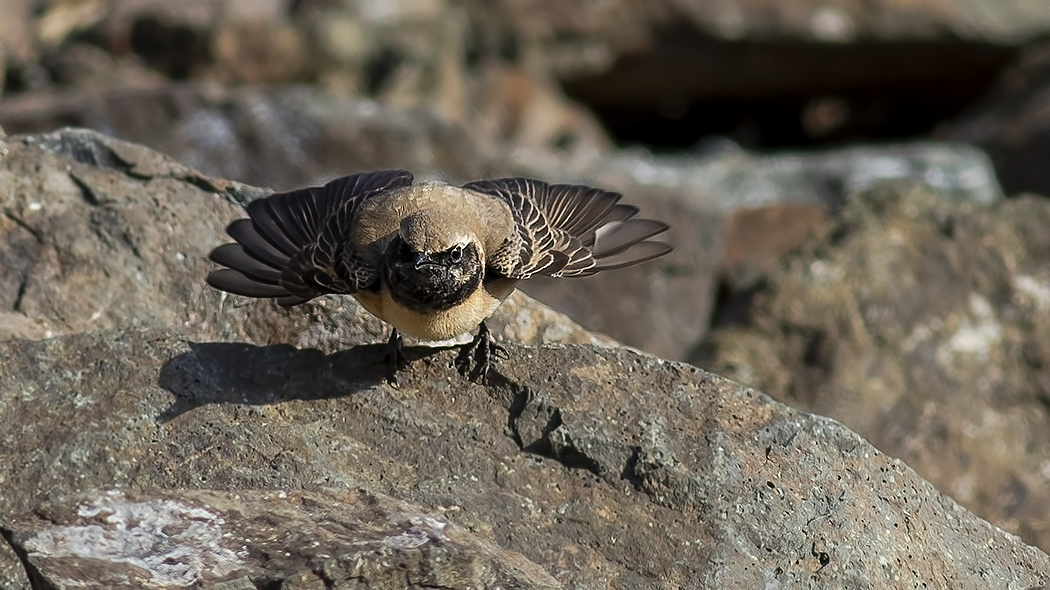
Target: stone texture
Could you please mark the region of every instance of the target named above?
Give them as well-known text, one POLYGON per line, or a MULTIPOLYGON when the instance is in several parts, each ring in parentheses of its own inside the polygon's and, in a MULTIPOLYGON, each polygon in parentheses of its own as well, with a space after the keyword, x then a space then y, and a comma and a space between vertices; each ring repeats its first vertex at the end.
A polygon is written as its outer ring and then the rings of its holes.
MULTIPOLYGON (((80 503, 61 500, 70 492, 111 487, 309 492, 323 487, 389 494, 539 565, 562 584, 577 588, 725 587, 848 587, 927 586, 1025 588, 1050 582, 1050 557, 966 512, 899 461, 886 456, 835 421, 791 410, 754 391, 688 366, 639 355, 622 348, 508 345, 509 356, 490 387, 465 382, 450 365, 456 353, 413 350, 416 359, 397 390, 384 384, 381 346, 357 347, 331 355, 288 347, 195 341, 167 330, 81 333, 47 340, 0 342, 0 360, 11 378, 0 381, 0 421, 22 425, 0 434, 0 516, 19 550, 28 550, 19 515, 48 501, 62 526, 80 503)), ((297 564, 279 574, 292 577, 303 569, 297 564)))
POLYGON ((841 215, 828 220, 802 249, 766 278, 766 287, 754 295, 744 322, 714 330, 708 347, 693 359, 700 365, 768 392, 774 397, 835 418, 861 433, 887 454, 898 457, 969 509, 1040 547, 1050 547, 1050 463, 1048 350, 1050 346, 1047 310, 1050 303, 1050 207, 1043 198, 1025 198, 993 204, 963 204, 925 189, 883 188, 849 202, 841 215))
POLYGON ((14 521, 13 543, 22 550, 39 588, 83 588, 85 581, 98 588, 241 588, 278 587, 283 589, 366 588, 374 589, 487 588, 553 589, 563 587, 540 567, 471 534, 442 517, 388 497, 358 489, 336 492, 266 492, 246 489, 235 492, 153 490, 133 492, 119 490, 85 493, 38 507, 33 515, 14 521))

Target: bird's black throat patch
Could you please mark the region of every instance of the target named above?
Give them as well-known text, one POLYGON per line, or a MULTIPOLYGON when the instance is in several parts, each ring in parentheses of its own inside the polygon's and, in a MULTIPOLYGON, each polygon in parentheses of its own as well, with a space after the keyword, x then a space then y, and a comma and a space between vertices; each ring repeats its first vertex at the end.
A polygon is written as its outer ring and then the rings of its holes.
POLYGON ((388 259, 384 265, 384 278, 394 300, 409 309, 422 314, 448 310, 464 302, 481 286, 483 277, 482 267, 478 251, 472 243, 464 249, 462 260, 457 263, 439 259, 438 263, 417 268, 411 262, 401 261, 396 258, 388 259))

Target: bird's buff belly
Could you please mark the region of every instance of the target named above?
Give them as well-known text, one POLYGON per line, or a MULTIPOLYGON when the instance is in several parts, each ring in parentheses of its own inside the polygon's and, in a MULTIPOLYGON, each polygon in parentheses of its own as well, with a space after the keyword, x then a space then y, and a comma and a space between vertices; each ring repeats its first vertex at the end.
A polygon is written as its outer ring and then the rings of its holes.
POLYGON ((491 316, 507 296, 513 291, 513 286, 504 293, 494 295, 481 288, 461 304, 450 309, 423 314, 407 308, 391 298, 388 289, 378 293, 361 292, 354 295, 366 310, 396 328, 400 334, 424 341, 435 341, 452 339, 476 328, 482 321, 491 316))

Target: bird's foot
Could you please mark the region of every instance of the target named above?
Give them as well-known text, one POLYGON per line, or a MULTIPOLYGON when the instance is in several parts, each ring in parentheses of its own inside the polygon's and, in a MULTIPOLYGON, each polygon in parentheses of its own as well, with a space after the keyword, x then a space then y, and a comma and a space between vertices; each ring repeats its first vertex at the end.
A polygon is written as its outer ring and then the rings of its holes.
POLYGON ((404 352, 404 341, 396 329, 392 329, 390 337, 387 344, 388 348, 384 361, 387 365, 387 372, 386 377, 389 384, 394 387, 398 387, 397 372, 407 366, 409 362, 404 352))
POLYGON ((481 322, 478 333, 471 342, 463 345, 455 362, 455 366, 462 375, 475 382, 486 383, 489 371, 494 363, 495 359, 509 359, 506 349, 494 341, 485 323, 481 322))

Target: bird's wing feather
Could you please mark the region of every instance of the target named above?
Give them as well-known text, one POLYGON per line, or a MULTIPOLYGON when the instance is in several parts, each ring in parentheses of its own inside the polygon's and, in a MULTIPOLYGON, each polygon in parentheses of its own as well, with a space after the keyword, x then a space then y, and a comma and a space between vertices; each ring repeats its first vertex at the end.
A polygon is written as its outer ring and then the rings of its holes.
POLYGON ((247 206, 248 218, 234 221, 226 231, 238 243, 223 245, 212 252, 211 259, 227 267, 208 275, 208 283, 217 289, 252 297, 275 297, 282 306, 296 305, 325 293, 354 293, 368 286, 378 278, 378 270, 350 249, 350 242, 346 238, 357 210, 364 201, 390 190, 412 185, 413 176, 406 171, 389 170, 357 174, 337 179, 322 186, 275 194, 255 200, 247 206))
POLYGON ((496 197, 506 202, 513 214, 520 237, 521 249, 515 264, 495 269, 510 278, 525 279, 538 275, 555 276, 585 276, 603 270, 627 266, 650 259, 670 251, 670 245, 643 241, 666 230, 668 226, 658 221, 632 218, 639 211, 635 206, 618 204, 620 194, 582 185, 550 184, 522 177, 470 182, 464 188, 496 197), (658 244, 665 250, 655 254, 655 248, 643 244, 658 244))

